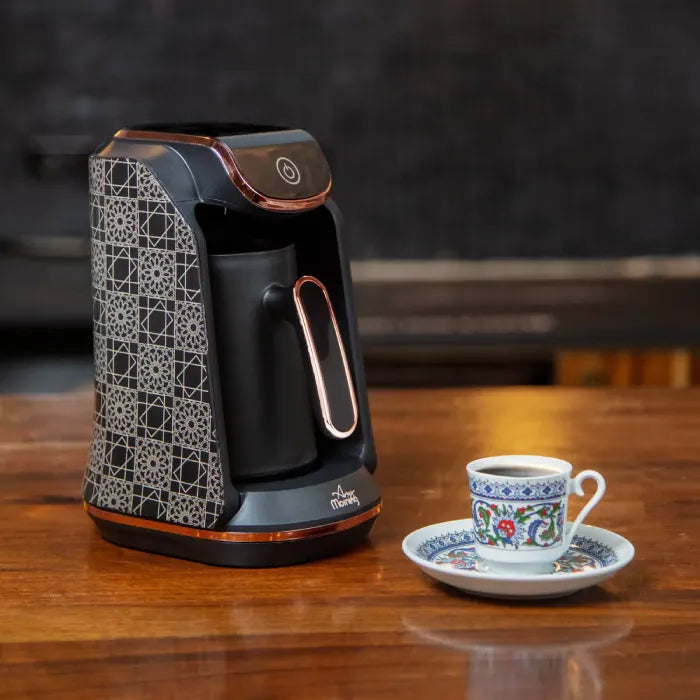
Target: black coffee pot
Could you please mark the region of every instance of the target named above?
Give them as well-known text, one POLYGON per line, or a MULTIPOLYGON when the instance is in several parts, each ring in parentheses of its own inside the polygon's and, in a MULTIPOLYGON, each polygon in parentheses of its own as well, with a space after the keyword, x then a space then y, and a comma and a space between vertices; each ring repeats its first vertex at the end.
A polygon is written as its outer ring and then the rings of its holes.
POLYGON ((329 438, 344 439, 356 428, 358 417, 355 393, 343 343, 325 285, 313 276, 298 277, 294 244, 285 247, 256 250, 250 252, 209 255, 209 262, 221 385, 230 461, 235 479, 240 482, 291 473, 313 464, 317 457, 317 430, 329 438))

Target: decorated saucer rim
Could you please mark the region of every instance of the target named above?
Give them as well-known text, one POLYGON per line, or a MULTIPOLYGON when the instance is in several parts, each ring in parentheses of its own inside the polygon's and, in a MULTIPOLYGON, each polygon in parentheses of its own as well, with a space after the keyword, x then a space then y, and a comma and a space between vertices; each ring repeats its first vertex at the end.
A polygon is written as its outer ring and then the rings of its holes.
POLYGON ((555 579, 559 581, 574 580, 580 581, 585 579, 611 575, 625 567, 635 557, 635 549, 631 542, 621 535, 605 528, 584 524, 580 525, 577 535, 594 538, 598 535, 597 541, 615 550, 617 561, 599 568, 581 572, 553 572, 545 574, 525 574, 515 572, 511 574, 478 571, 473 569, 453 569, 427 560, 416 553, 417 549, 427 536, 427 530, 434 536, 440 535, 433 532, 440 527, 444 536, 455 530, 471 530, 472 519, 458 519, 435 523, 416 529, 403 538, 402 547, 404 554, 419 567, 433 571, 473 579, 488 581, 513 581, 534 582, 555 579), (605 542, 611 536, 618 538, 614 543, 605 542))

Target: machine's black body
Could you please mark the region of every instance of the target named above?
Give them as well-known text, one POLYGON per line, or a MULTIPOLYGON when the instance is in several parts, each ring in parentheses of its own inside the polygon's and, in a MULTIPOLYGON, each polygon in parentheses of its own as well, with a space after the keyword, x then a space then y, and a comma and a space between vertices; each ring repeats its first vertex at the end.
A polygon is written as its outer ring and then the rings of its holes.
POLYGON ((343 249, 339 213, 328 197, 331 174, 318 144, 304 131, 232 124, 148 125, 120 132, 91 158, 91 191, 97 399, 93 447, 84 485, 85 506, 106 538, 118 544, 221 565, 268 566, 291 564, 338 552, 365 537, 380 509, 380 496, 371 476, 376 463, 348 266, 343 249))

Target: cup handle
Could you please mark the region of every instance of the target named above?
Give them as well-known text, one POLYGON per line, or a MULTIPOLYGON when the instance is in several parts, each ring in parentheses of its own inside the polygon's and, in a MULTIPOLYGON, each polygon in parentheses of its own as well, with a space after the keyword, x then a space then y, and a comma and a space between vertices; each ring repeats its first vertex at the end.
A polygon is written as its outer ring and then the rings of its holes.
POLYGON ((571 479, 569 483, 569 492, 572 492, 579 496, 584 496, 584 492, 581 483, 587 479, 592 479, 597 483, 597 488, 595 493, 581 511, 571 526, 566 536, 566 548, 568 549, 575 534, 578 528, 585 518, 590 512, 600 501, 604 495, 606 490, 606 484, 605 480, 601 474, 594 470, 584 470, 571 479))
POLYGON ((341 439, 349 436, 356 428, 358 421, 358 407, 351 373, 343 341, 327 289, 316 277, 304 276, 299 278, 291 288, 276 284, 270 285, 265 292, 263 299, 264 306, 274 313, 278 313, 293 322, 301 341, 311 382, 311 397, 320 430, 329 438, 341 439))

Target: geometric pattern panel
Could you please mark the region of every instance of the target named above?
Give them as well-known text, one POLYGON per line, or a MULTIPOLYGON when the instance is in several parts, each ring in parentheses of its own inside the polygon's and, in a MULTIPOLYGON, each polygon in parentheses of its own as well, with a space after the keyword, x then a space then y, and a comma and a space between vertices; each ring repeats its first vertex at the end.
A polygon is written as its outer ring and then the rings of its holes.
POLYGON ((150 169, 135 159, 90 157, 90 205, 95 385, 95 417, 91 451, 83 488, 83 499, 99 508, 200 528, 211 528, 223 510, 223 476, 212 412, 206 323, 201 291, 201 274, 193 231, 179 213, 150 169))

